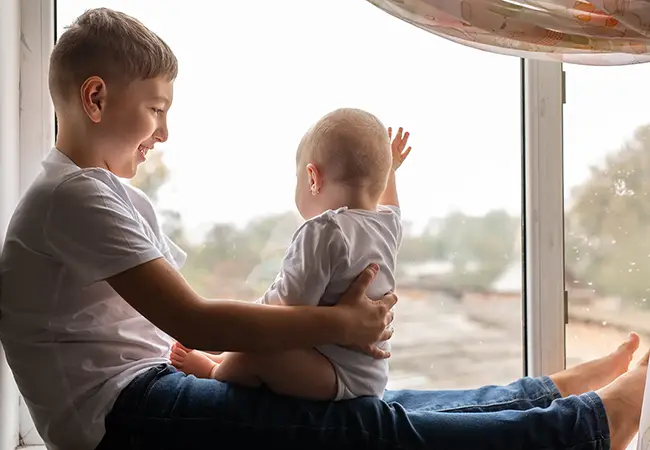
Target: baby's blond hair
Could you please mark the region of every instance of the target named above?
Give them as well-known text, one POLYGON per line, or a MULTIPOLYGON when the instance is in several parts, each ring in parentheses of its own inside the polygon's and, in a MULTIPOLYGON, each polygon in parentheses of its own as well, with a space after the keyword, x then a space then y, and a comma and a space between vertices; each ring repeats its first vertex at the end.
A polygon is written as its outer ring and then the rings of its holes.
POLYGON ((379 196, 385 188, 392 163, 391 159, 390 142, 386 128, 377 117, 363 110, 351 108, 342 108, 331 112, 320 119, 305 135, 300 143, 297 155, 297 161, 300 166, 312 162, 322 173, 325 179, 340 183, 352 187, 366 189, 371 196, 379 196))

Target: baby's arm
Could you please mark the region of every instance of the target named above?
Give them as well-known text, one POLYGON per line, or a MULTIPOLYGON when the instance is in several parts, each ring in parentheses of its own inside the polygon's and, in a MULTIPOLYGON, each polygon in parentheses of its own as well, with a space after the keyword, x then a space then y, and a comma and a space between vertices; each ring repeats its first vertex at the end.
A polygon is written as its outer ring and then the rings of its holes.
MULTIPOLYGON (((333 367, 327 358, 314 349, 300 349, 291 351, 268 353, 230 353, 222 355, 224 360, 219 364, 197 355, 192 356, 197 362, 197 368, 201 373, 189 371, 195 375, 202 376, 251 387, 265 385, 274 392, 279 394, 317 400, 330 400, 336 398, 337 386, 337 378, 333 367)), ((290 247, 285 255, 280 273, 259 302, 280 305, 318 305, 336 265, 347 258, 347 248, 343 235, 334 221, 326 216, 307 221, 296 233, 290 247)), ((188 366, 181 368, 188 374, 188 366)), ((295 336, 299 341, 302 336, 295 336)))
POLYGON ((391 170, 387 183, 386 187, 384 191, 379 200, 379 204, 382 205, 392 206, 399 207, 399 202, 396 184, 395 172, 391 170))
MULTIPOLYGON (((386 187, 379 200, 379 204, 400 207, 399 202, 396 184, 395 172, 401 165, 411 151, 411 147, 405 148, 409 137, 409 132, 404 133, 402 128, 400 127, 395 138, 391 143, 392 161, 392 165, 386 187)), ((389 139, 392 139, 392 129, 388 128, 389 139)))

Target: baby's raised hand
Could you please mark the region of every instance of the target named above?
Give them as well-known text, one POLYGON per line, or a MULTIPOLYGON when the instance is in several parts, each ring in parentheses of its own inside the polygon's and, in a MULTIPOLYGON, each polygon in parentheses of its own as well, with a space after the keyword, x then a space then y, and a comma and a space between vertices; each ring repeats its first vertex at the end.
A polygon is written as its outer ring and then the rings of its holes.
POLYGON ((406 148, 407 143, 409 136, 409 132, 404 132, 402 127, 399 128, 397 133, 394 139, 392 137, 392 128, 389 126, 388 131, 389 139, 393 141, 391 142, 392 160, 392 170, 396 171, 407 157, 411 151, 412 147, 406 148))

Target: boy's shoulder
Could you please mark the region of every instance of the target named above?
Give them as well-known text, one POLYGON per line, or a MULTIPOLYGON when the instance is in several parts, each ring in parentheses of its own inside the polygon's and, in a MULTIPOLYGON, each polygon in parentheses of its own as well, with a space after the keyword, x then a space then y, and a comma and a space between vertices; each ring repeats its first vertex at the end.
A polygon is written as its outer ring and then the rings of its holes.
POLYGON ((46 157, 42 163, 43 169, 39 175, 32 184, 31 190, 41 195, 45 195, 49 192, 53 196, 77 196, 99 189, 108 189, 112 191, 120 191, 121 180, 107 170, 99 168, 81 168, 77 166, 62 153, 54 148, 46 157))
POLYGON ((139 209, 153 210, 153 206, 145 193, 139 189, 124 182, 108 170, 101 168, 81 168, 77 166, 58 150, 53 149, 43 162, 43 170, 32 185, 33 196, 49 196, 53 200, 78 202, 83 203, 93 198, 93 194, 118 198, 123 202, 130 203, 139 209))
POLYGON ((43 161, 43 168, 21 199, 12 217, 13 229, 25 229, 25 222, 35 222, 46 223, 51 219, 53 214, 60 220, 74 220, 75 216, 83 215, 92 209, 96 215, 98 208, 114 210, 116 208, 134 218, 139 213, 151 224, 155 225, 156 219, 153 205, 143 192, 125 183, 119 178, 107 170, 100 168, 79 168, 63 154, 55 149, 43 161))

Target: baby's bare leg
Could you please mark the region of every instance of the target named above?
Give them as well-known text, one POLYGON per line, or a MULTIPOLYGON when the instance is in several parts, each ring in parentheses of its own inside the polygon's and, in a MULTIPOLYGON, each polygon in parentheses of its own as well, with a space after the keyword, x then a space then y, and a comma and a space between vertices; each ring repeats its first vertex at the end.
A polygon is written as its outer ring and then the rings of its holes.
POLYGON ((219 380, 256 388, 264 384, 272 391, 278 394, 316 400, 331 400, 336 397, 337 387, 337 378, 334 368, 328 359, 316 350, 293 350, 284 352, 270 353, 232 353, 224 354, 223 362, 213 371, 213 377, 219 380))

